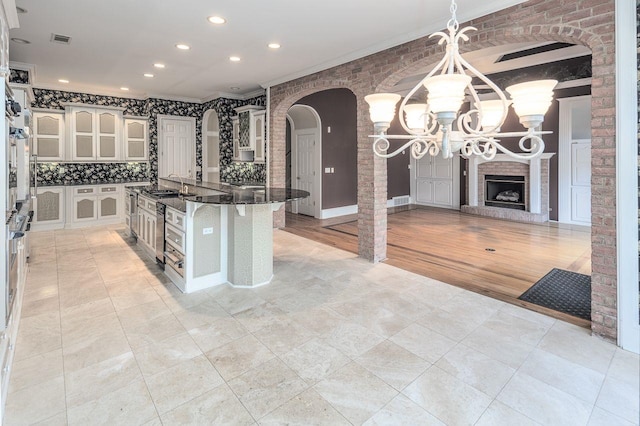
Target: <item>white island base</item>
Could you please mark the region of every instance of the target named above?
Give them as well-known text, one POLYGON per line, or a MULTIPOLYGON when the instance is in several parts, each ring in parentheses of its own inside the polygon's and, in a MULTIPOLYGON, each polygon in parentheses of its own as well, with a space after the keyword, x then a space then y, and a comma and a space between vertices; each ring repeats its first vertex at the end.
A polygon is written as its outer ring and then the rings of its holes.
MULTIPOLYGON (((279 209, 283 203, 220 205, 186 201, 185 230, 183 246, 184 257, 182 268, 183 278, 170 264, 171 260, 167 258, 166 274, 183 292, 188 293, 227 283, 235 287, 251 288, 270 283, 273 276, 273 212, 279 209)), ((167 250, 174 243, 167 238, 167 250)))

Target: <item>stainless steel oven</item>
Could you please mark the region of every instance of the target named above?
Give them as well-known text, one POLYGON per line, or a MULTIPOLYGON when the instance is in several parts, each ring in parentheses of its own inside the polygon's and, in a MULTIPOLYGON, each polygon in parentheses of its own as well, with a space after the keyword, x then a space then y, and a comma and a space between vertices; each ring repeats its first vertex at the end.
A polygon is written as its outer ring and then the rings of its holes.
POLYGON ((137 239, 138 225, 138 209, 137 202, 138 194, 133 190, 128 190, 129 204, 129 211, 126 213, 129 215, 130 231, 130 236, 137 239))
POLYGON ((163 270, 165 265, 165 219, 166 205, 159 201, 156 204, 156 234, 155 232, 156 240, 156 262, 163 270))

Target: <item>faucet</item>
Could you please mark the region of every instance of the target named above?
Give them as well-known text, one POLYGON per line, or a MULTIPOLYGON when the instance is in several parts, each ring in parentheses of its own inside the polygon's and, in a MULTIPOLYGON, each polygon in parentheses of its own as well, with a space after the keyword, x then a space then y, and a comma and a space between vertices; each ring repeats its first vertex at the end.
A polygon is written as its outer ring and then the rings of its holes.
POLYGON ((181 185, 180 190, 180 194, 184 194, 188 193, 187 187, 184 184, 183 179, 181 176, 174 173, 172 173, 167 176, 168 178, 174 176, 172 177, 177 177, 180 181, 181 185))

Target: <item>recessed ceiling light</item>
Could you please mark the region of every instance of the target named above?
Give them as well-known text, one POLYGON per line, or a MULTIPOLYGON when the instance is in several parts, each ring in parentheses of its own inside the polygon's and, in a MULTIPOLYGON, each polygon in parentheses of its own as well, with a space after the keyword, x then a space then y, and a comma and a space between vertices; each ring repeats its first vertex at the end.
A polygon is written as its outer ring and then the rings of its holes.
POLYGON ((185 44, 176 44, 176 48, 180 49, 181 50, 189 50, 190 48, 190 46, 185 44))
POLYGON ((11 42, 12 41, 19 44, 30 44, 31 42, 25 39, 19 38, 13 37, 15 38, 11 38, 11 42))
POLYGON ((127 91, 129 91, 129 88, 127 87, 121 87, 120 90, 127 91))
POLYGON ((268 46, 269 48, 274 49, 278 49, 282 46, 280 44, 276 43, 270 43, 268 46))
POLYGON ((209 16, 207 19, 210 23, 215 24, 222 24, 226 23, 226 20, 223 18, 219 16, 209 16))
POLYGON ((144 73, 143 75, 145 76, 143 77, 152 78, 154 77, 154 74, 148 73, 144 73))
POLYGON ((231 90, 240 90, 240 88, 235 86, 230 87, 231 90))
POLYGON ((238 62, 240 61, 240 57, 236 56, 233 56, 229 57, 229 60, 233 62, 238 62))
POLYGON ((162 69, 165 68, 165 65, 161 63, 154 63, 153 65, 154 67, 162 69))
POLYGON ((69 83, 69 80, 65 79, 59 79, 58 82, 66 84, 69 83))
POLYGON ((29 11, 21 7, 17 6, 16 5, 16 9, 17 13, 22 14, 26 13, 29 11))

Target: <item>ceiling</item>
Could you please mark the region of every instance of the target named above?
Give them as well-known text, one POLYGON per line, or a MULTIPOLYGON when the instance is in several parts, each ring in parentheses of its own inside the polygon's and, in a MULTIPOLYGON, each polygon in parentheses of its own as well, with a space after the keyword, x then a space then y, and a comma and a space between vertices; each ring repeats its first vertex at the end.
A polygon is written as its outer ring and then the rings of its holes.
MULTIPOLYGON (((32 82, 35 87, 142 98, 150 96, 199 101, 221 96, 236 97, 249 96, 264 88, 365 56, 442 29, 450 17, 448 0, 398 0, 394 2, 363 0, 324 0, 320 1, 284 0, 275 1, 255 0, 190 0, 186 1, 156 0, 16 0, 16 5, 28 12, 19 14, 20 28, 10 30, 10 37, 28 40, 30 44, 10 43, 10 60, 17 66, 27 63, 36 67, 32 82), (51 42, 52 33, 72 37, 69 45, 51 42), (220 26, 208 23, 207 16, 223 16, 228 22, 220 26), (178 43, 190 44, 191 50, 183 51, 174 47, 178 43), (269 49, 267 44, 278 42, 282 47, 277 50, 269 49), (241 57, 239 63, 228 60, 233 54, 241 57), (165 69, 155 69, 153 63, 165 63, 165 69), (143 77, 143 73, 154 73, 154 78, 143 77), (60 83, 58 79, 67 79, 69 84, 60 83)), ((520 3, 524 0, 458 0, 458 19, 462 22, 520 3)))

